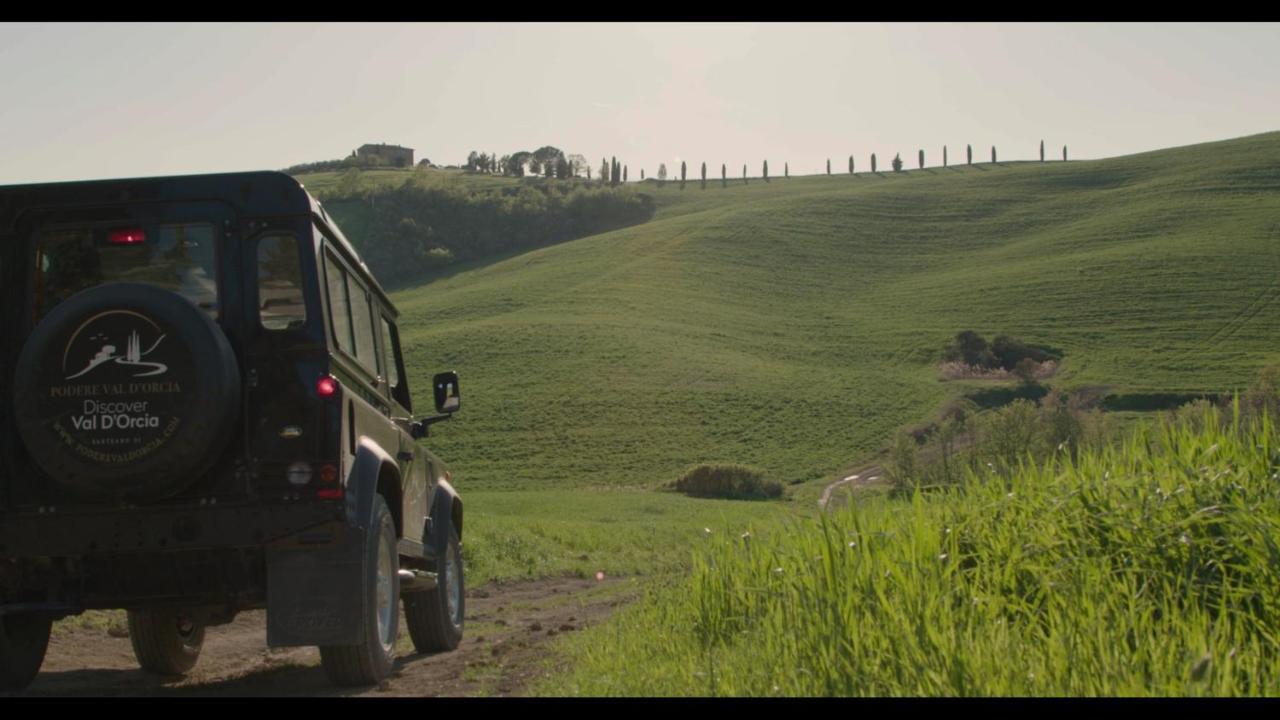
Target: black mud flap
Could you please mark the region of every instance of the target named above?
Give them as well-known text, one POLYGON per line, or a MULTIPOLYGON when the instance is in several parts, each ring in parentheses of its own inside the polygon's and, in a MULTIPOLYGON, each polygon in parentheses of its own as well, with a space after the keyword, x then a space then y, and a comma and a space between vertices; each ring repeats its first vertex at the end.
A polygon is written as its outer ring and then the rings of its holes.
POLYGON ((362 567, 365 530, 349 526, 342 529, 342 538, 324 547, 292 544, 269 548, 267 554, 267 642, 270 647, 292 646, 355 645, 363 641, 363 589, 365 573, 362 567))

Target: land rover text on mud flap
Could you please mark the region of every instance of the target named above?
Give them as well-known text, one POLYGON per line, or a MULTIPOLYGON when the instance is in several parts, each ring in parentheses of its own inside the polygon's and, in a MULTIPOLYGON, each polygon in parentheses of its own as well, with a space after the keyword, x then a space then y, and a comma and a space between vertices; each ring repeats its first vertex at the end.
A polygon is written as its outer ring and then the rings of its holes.
POLYGON ((269 646, 319 645, 325 671, 338 684, 373 684, 391 672, 401 599, 414 645, 421 652, 454 649, 463 632, 462 503, 442 462, 415 442, 460 407, 458 377, 450 371, 434 376, 435 416, 415 419, 392 303, 323 207, 287 174, 262 172, 0 187, 0 411, 0 689, 23 688, 33 680, 45 656, 52 621, 90 609, 125 608, 135 656, 144 670, 181 675, 195 664, 208 626, 229 622, 241 609, 266 608, 269 646))

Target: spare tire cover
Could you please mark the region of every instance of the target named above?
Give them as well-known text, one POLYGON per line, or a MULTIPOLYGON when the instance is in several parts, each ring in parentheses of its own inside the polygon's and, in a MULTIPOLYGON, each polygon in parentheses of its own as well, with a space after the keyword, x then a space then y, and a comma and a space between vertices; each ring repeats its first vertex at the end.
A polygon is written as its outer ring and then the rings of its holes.
POLYGON ((23 347, 16 367, 14 398, 18 431, 34 460, 54 482, 78 499, 154 500, 182 491, 209 468, 231 437, 240 403, 240 374, 235 356, 223 332, 206 314, 183 297, 158 287, 132 283, 110 283, 87 289, 60 303, 39 323, 23 347))

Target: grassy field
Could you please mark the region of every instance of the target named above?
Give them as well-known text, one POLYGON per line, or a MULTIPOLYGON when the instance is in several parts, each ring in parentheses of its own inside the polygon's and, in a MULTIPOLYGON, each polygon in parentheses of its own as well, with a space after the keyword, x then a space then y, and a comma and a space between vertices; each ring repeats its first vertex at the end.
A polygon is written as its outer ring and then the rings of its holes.
MULTIPOLYGON (((467 563, 476 580, 559 573, 651 574, 677 605, 648 603, 571 652, 604 679, 594 684, 582 673, 552 687, 561 692, 638 692, 617 674, 635 670, 616 656, 619 649, 654 661, 651 692, 773 692, 744 650, 713 657, 689 641, 663 656, 626 633, 690 619, 688 603, 711 597, 697 584, 730 582, 701 565, 691 586, 678 579, 696 549, 790 517, 791 532, 807 532, 797 552, 817 550, 812 501, 822 483, 886 445, 897 428, 929 419, 946 400, 981 384, 940 381, 936 367, 942 346, 959 330, 1010 334, 1064 351, 1065 361, 1051 384, 1058 388, 1103 387, 1119 394, 1221 392, 1243 388, 1265 364, 1280 361, 1280 132, 1101 161, 988 164, 893 173, 823 176, 708 184, 642 183, 659 208, 650 223, 467 267, 395 295, 416 403, 429 406, 428 378, 441 369, 460 371, 466 407, 427 442, 450 462, 468 508, 467 563), (791 501, 760 503, 698 501, 653 491, 698 462, 745 462, 792 486, 791 501)), ((784 658, 819 650, 835 665, 807 669, 823 681, 796 675, 798 664, 777 692, 1079 693, 1133 690, 1141 674, 1123 674, 1096 655, 1079 675, 1060 672, 1079 644, 1056 645, 1050 658, 1024 636, 1005 633, 983 645, 990 659, 1016 657, 994 685, 971 680, 984 661, 932 678, 906 655, 886 654, 905 672, 891 684, 848 686, 848 648, 795 645, 784 658), (1116 676, 1113 685, 1088 685, 1097 672, 1116 676)), ((904 552, 919 553, 947 502, 931 499, 908 514, 899 500, 871 494, 858 517, 909 539, 906 522, 924 523, 904 552)), ((900 653, 950 652, 991 627, 949 605, 915 626, 921 635, 900 653), (928 628, 958 628, 946 638, 930 637, 928 628)), ((1212 618, 1202 613, 1134 668, 1171 667, 1198 642, 1220 642, 1212 618)), ((1177 685, 1168 674, 1151 692, 1240 691, 1239 684, 1177 685)), ((359 244, 359 207, 329 208, 359 244)), ((835 604, 818 611, 824 623, 852 622, 853 607, 835 604)), ((1112 599, 1098 597, 1097 631, 1119 621, 1112 599)), ((926 612, 889 605, 874 612, 926 612)), ((797 643, 832 625, 816 624, 797 643)), ((1115 641, 1106 633, 1083 642, 1115 641)), ((910 621, 885 614, 877 622, 910 621)))
POLYGON ((1223 391, 1241 387, 1265 364, 1280 359, 1280 326, 1275 321, 1280 280, 1280 134, 1267 135, 1100 161, 982 165, 875 175, 799 177, 708 186, 646 183, 660 207, 654 220, 639 226, 518 255, 397 293, 411 378, 423 403, 430 373, 450 367, 462 374, 467 408, 432 440, 468 489, 533 489, 613 486, 654 487, 692 463, 726 461, 758 465, 787 483, 821 480, 883 444, 895 428, 927 417, 958 388, 937 378, 938 351, 956 331, 1004 332, 1066 351, 1057 386, 1103 385, 1120 392, 1223 391))
POLYGON ((1207 421, 1202 430, 1185 425, 1136 432, 1121 446, 999 476, 971 475, 963 486, 904 502, 865 500, 836 515, 707 538, 690 579, 652 590, 647 600, 568 644, 575 670, 544 682, 542 693, 602 695, 1031 695, 1035 696, 1274 695, 1280 691, 1280 603, 1273 589, 1280 585, 1280 493, 1280 435, 1272 424, 1246 430, 1207 421))

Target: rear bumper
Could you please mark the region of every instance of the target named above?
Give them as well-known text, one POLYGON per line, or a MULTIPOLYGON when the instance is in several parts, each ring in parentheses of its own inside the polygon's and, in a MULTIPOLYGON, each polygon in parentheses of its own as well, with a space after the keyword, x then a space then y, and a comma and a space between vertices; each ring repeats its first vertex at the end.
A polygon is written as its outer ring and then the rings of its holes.
POLYGON ((260 547, 322 524, 346 520, 342 503, 312 501, 270 505, 262 504, 132 508, 126 509, 57 510, 52 512, 0 513, 0 559, 83 557, 98 555, 166 553, 178 551, 260 547))
POLYGON ((271 558, 316 555, 330 557, 342 551, 350 540, 342 505, 326 501, 294 504, 114 509, 0 515, 0 613, 42 609, 59 616, 93 608, 205 607, 230 612, 266 605, 271 558))

